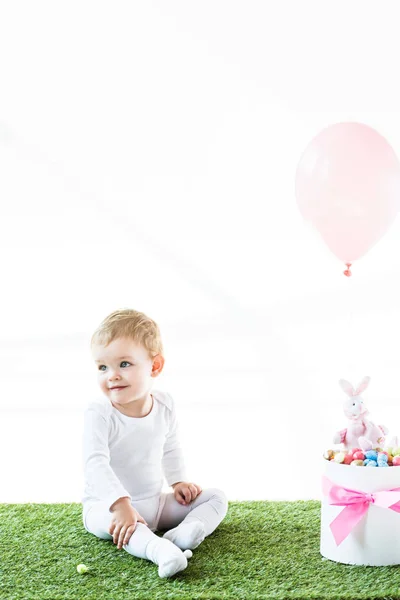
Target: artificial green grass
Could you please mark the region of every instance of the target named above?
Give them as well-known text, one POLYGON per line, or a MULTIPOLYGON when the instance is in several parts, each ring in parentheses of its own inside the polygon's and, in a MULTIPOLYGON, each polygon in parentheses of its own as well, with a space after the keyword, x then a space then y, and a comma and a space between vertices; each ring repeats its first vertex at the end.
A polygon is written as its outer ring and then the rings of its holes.
POLYGON ((227 516, 215 531, 194 551, 187 568, 173 577, 164 579, 159 578, 156 565, 146 560, 135 558, 109 541, 99 539, 85 531, 81 518, 81 504, 0 504, 0 598, 10 600, 110 599, 115 600, 144 599, 273 599, 400 599, 400 567, 365 567, 344 565, 323 559, 319 552, 320 503, 316 501, 276 502, 230 502, 227 516), (80 562, 91 568, 89 574, 79 575, 75 569, 80 562))

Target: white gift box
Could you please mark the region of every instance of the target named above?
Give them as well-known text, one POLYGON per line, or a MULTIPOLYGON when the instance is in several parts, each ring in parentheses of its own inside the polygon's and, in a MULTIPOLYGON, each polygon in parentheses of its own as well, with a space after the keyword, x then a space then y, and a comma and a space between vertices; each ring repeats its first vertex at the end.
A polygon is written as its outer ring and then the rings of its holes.
MULTIPOLYGON (((372 502, 362 503, 364 507, 367 506, 366 512, 343 540, 338 544, 330 527, 335 518, 347 507, 330 504, 328 496, 323 492, 321 506, 321 529, 320 552, 322 556, 334 561, 346 564, 377 566, 400 564, 400 513, 387 507, 377 505, 373 500, 386 495, 372 496, 372 502)), ((376 493, 400 488, 400 466, 380 467, 364 467, 340 464, 323 459, 323 475, 334 484, 338 486, 370 495, 376 493)), ((392 506, 395 499, 387 503, 392 506)))

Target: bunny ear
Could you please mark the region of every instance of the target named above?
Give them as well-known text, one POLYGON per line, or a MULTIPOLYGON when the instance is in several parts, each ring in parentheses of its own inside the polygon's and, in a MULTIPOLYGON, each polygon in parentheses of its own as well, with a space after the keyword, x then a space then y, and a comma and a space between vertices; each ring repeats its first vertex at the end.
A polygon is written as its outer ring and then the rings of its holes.
POLYGON ((344 391, 350 396, 352 396, 355 394, 353 386, 346 380, 342 379, 340 379, 339 382, 339 384, 344 391))
POLYGON ((370 381, 370 377, 367 376, 363 378, 356 390, 355 395, 358 395, 362 393, 368 386, 370 381))

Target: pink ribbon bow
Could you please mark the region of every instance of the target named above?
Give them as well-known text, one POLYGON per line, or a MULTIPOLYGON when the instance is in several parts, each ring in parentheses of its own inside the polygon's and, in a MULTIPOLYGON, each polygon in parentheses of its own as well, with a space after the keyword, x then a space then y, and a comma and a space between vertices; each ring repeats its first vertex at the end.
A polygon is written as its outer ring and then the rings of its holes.
POLYGON ((361 519, 368 510, 371 503, 382 508, 389 508, 394 511, 400 513, 400 488, 396 488, 391 490, 368 493, 361 491, 349 489, 336 485, 325 476, 322 476, 322 487, 324 495, 328 496, 328 501, 330 505, 343 506, 345 507, 336 517, 331 523, 330 527, 337 545, 341 544, 361 519))

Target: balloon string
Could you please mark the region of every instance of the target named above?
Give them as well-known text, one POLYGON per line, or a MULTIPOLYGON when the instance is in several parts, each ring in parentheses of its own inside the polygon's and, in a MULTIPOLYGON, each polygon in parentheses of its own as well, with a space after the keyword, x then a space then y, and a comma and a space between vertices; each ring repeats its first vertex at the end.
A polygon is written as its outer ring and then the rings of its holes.
MULTIPOLYGON (((350 372, 354 355, 355 350, 354 343, 354 338, 355 340, 354 331, 354 283, 349 280, 348 287, 349 285, 348 301, 349 299, 348 305, 349 309, 347 330, 347 334, 344 339, 347 339, 348 357, 347 366, 350 372)), ((349 377, 351 378, 353 374, 349 373, 349 377)))

